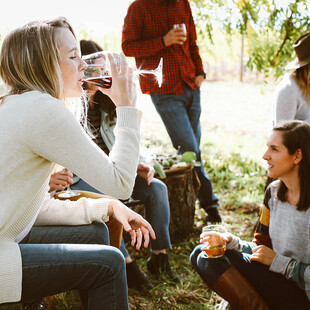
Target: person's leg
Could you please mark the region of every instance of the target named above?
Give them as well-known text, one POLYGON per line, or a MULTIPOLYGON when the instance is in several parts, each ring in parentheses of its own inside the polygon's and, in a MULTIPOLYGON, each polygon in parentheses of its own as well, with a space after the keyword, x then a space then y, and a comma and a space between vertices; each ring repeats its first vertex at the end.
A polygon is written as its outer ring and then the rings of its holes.
MULTIPOLYGON (((153 285, 141 271, 138 266, 136 262, 132 260, 126 249, 126 246, 124 242, 123 237, 118 234, 119 233, 112 235, 111 228, 108 223, 110 235, 110 239, 111 245, 115 245, 112 243, 120 244, 120 249, 125 259, 126 265, 127 281, 128 287, 133 288, 140 289, 144 287, 148 289, 153 288, 153 285)), ((81 179, 77 183, 71 186, 71 189, 75 190, 84 191, 94 192, 99 194, 103 194, 97 190, 83 180, 81 179)))
POLYGON ((87 309, 104 309, 108 310, 129 309, 127 291, 124 258, 118 249, 110 246, 98 245, 46 244, 19 244, 22 257, 23 272, 22 287, 22 301, 27 301, 41 298, 74 289, 78 290, 87 296, 87 304, 84 298, 84 304, 87 309))
MULTIPOLYGON (((201 246, 196 247, 191 256, 191 260, 194 267, 198 272, 202 278, 208 285, 213 290, 226 300, 230 304, 233 309, 262 310, 268 310, 266 303, 252 285, 243 276, 229 260, 226 254, 231 251, 227 251, 224 256, 217 258, 208 258, 205 252, 201 251, 201 246)), ((244 260, 243 259, 241 254, 240 260, 244 260)))
MULTIPOLYGON (((200 137, 201 133, 199 120, 201 111, 200 102, 200 91, 191 90, 185 86, 183 95, 180 95, 151 93, 151 99, 166 128, 173 145, 176 149, 180 149, 180 152, 191 151, 196 153, 197 159, 201 161, 200 146, 200 137)), ((201 167, 196 167, 195 169, 201 183, 201 186, 198 197, 202 208, 203 208, 207 211, 213 209, 217 210, 218 198, 214 195, 211 182, 202 164, 201 167)), ((217 217, 214 213, 214 221, 220 221, 220 218, 217 212, 217 217)))
POLYGON ((171 246, 169 231, 170 214, 170 210, 167 187, 162 181, 154 178, 150 185, 141 177, 137 176, 133 192, 132 197, 141 201, 145 204, 145 216, 152 226, 156 235, 156 240, 151 239, 152 253, 147 262, 147 267, 149 272, 159 277, 160 272, 166 273, 173 281, 178 281, 178 277, 171 268, 169 261, 169 257, 166 252, 171 246))
POLYGON ((310 304, 304 291, 299 288, 293 281, 285 279, 282 275, 269 271, 268 267, 257 262, 250 262, 248 254, 244 254, 236 251, 227 251, 223 257, 219 258, 208 258, 204 252, 201 252, 201 246, 197 246, 191 255, 191 261, 195 269, 206 283, 223 297, 230 302, 248 302, 254 305, 253 298, 257 303, 257 307, 261 307, 266 310, 264 303, 262 303, 260 296, 271 309, 308 309, 310 304), (252 295, 251 300, 246 301, 249 295, 252 295), (239 295, 241 291, 248 294, 239 295))
POLYGON ((80 190, 92 192, 100 194, 104 194, 102 193, 96 189, 86 182, 84 180, 80 179, 78 182, 70 186, 71 189, 74 190, 80 190))
POLYGON ((132 195, 133 198, 142 201, 145 205, 145 216, 146 220, 150 223, 156 235, 156 240, 150 239, 151 245, 153 251, 157 251, 164 250, 171 248, 170 236, 169 233, 170 211, 169 203, 168 198, 168 193, 166 185, 161 181, 155 178, 153 180, 149 186, 144 179, 137 175, 136 179, 135 184, 132 195))
POLYGON ((249 254, 244 254, 234 251, 227 251, 227 256, 229 260, 239 271, 255 288, 272 309, 310 309, 310 303, 305 292, 293 281, 285 278, 283 275, 270 271, 268 267, 258 262, 251 262, 249 258, 249 254))
POLYGON ((28 235, 19 243, 24 244, 89 244, 96 244, 109 245, 109 232, 107 226, 103 223, 95 222, 89 225, 71 226, 33 226, 28 235))

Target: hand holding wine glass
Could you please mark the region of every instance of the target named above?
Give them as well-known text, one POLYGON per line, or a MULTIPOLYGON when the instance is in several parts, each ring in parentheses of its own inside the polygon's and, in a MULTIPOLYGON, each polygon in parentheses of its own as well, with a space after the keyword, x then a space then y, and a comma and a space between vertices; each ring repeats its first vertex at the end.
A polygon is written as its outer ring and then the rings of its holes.
POLYGON ((173 44, 178 44, 182 45, 186 40, 186 25, 184 24, 175 24, 171 30, 167 32, 167 33, 163 38, 165 45, 165 46, 169 46, 173 44))
MULTIPOLYGON (((62 192, 58 194, 58 197, 63 198, 68 198, 75 197, 80 195, 80 192, 74 191, 71 190, 70 186, 70 182, 67 182, 67 187, 66 191, 62 192)), ((71 175, 73 177, 72 173, 67 169, 65 167, 62 172, 63 172, 63 174, 71 175)))
POLYGON ((128 66, 126 59, 124 55, 111 52, 103 51, 83 56, 84 61, 86 62, 88 66, 84 73, 85 75, 84 82, 86 83, 86 87, 90 85, 95 85, 99 87, 102 92, 110 97, 116 106, 135 106, 136 100, 136 86, 133 80, 133 75, 141 75, 150 74, 155 76, 160 87, 161 86, 162 80, 162 59, 161 59, 157 68, 153 70, 138 69, 134 69, 128 66))

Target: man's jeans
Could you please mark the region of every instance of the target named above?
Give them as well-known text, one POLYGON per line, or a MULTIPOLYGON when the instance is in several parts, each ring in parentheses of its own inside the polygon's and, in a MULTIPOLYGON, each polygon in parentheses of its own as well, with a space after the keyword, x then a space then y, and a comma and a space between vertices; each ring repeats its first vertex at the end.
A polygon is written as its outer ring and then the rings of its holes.
POLYGON ((22 291, 22 301, 30 301, 74 289, 78 290, 85 309, 105 310, 129 310, 128 302, 127 285, 124 258, 120 251, 114 247, 103 244, 109 244, 109 234, 106 225, 101 223, 94 223, 90 225, 76 226, 61 226, 33 227, 29 233, 22 241, 19 245, 21 251, 23 268, 22 291))
POLYGON ((208 258, 205 252, 201 250, 202 245, 198 245, 192 252, 190 258, 192 265, 201 277, 211 288, 214 283, 224 272, 233 266, 237 268, 240 273, 249 281, 262 297, 269 307, 273 309, 289 310, 293 309, 298 310, 303 310, 310 309, 310 303, 304 290, 301 289, 293 280, 287 279, 281 274, 270 271, 268 267, 258 262, 252 262, 249 258, 250 255, 245 253, 241 253, 234 250, 227 250, 224 256, 219 258, 208 258))
MULTIPOLYGON (((149 186, 142 177, 136 176, 135 184, 132 195, 133 199, 141 200, 145 205, 145 218, 150 223, 154 230, 156 235, 156 240, 150 239, 152 250, 158 250, 169 249, 171 246, 169 231, 170 211, 167 188, 163 182, 155 178, 153 180, 149 186)), ((81 178, 77 183, 72 185, 70 189, 78 190, 82 190, 101 193, 83 180, 81 178)), ((120 249, 126 259, 128 255, 123 238, 122 237, 121 247, 120 249)))
MULTIPOLYGON (((151 93, 151 99, 165 126, 175 149, 180 149, 181 154, 187 151, 195 152, 198 161, 201 161, 200 142, 201 135, 200 120, 201 109, 200 100, 200 89, 194 90, 184 83, 183 85, 184 94, 180 95, 167 94, 151 93)), ((201 188, 198 195, 201 207, 206 210, 212 206, 217 205, 219 199, 214 195, 211 182, 202 164, 201 167, 194 167, 201 183, 201 188)))

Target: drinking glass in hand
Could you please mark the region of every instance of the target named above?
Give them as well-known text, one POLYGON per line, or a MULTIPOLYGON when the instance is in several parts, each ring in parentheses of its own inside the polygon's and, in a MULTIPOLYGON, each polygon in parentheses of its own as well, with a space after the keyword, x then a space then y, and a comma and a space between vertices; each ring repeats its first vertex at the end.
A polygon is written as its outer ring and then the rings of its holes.
MULTIPOLYGON (((58 194, 58 197, 64 199, 78 196, 82 193, 76 191, 72 191, 70 187, 70 185, 68 182, 66 191, 64 191, 58 194)), ((67 170, 66 168, 63 170, 67 170)))
POLYGON ((208 225, 204 227, 203 228, 202 232, 207 240, 203 243, 203 245, 202 250, 205 251, 208 256, 208 258, 215 258, 220 257, 224 255, 226 251, 226 243, 223 237, 223 233, 227 232, 226 231, 225 227, 222 225, 208 225))
POLYGON ((175 24, 174 23, 173 28, 182 28, 183 31, 185 35, 187 34, 186 25, 183 23, 179 24, 175 24))
MULTIPOLYGON (((85 77, 84 82, 98 86, 104 88, 110 88, 112 84, 112 76, 111 72, 110 63, 108 60, 108 54, 112 55, 117 65, 119 64, 119 54, 112 52, 104 51, 100 51, 102 52, 98 52, 83 56, 82 59, 86 62, 87 66, 86 70, 84 72, 85 77)), ((163 60, 161 57, 159 64, 157 68, 153 70, 137 69, 134 70, 134 74, 139 75, 147 74, 151 74, 155 76, 159 87, 161 87, 162 81, 162 72, 163 60)))

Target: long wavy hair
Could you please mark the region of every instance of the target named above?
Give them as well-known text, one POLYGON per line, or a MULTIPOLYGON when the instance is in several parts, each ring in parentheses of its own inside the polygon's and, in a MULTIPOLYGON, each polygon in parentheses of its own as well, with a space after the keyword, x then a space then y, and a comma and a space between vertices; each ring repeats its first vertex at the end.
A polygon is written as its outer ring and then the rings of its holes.
POLYGON ((306 65, 297 69, 292 72, 291 76, 296 82, 302 93, 302 94, 306 99, 309 106, 310 106, 310 64, 306 65))
POLYGON ((0 57, 0 75, 2 79, 9 88, 8 95, 17 94, 21 94, 26 92, 35 90, 49 94, 58 99, 63 99, 63 84, 61 72, 59 64, 60 59, 60 55, 58 43, 58 34, 60 28, 68 28, 76 39, 76 37, 72 27, 66 18, 60 17, 56 19, 48 21, 37 21, 31 22, 22 27, 15 29, 4 39, 1 50, 0 57))
MULTIPOLYGON (((282 133, 282 138, 284 146, 287 148, 289 154, 292 155, 300 148, 302 154, 302 158, 299 164, 299 170, 298 174, 300 186, 300 196, 299 201, 297 205, 297 210, 302 211, 306 211, 310 206, 310 139, 310 125, 305 122, 301 121, 287 121, 277 124, 273 129, 273 131, 277 131, 282 133)), ((280 182, 277 194, 279 200, 283 202, 287 201, 287 192, 288 190, 284 182, 281 179, 280 182)))

